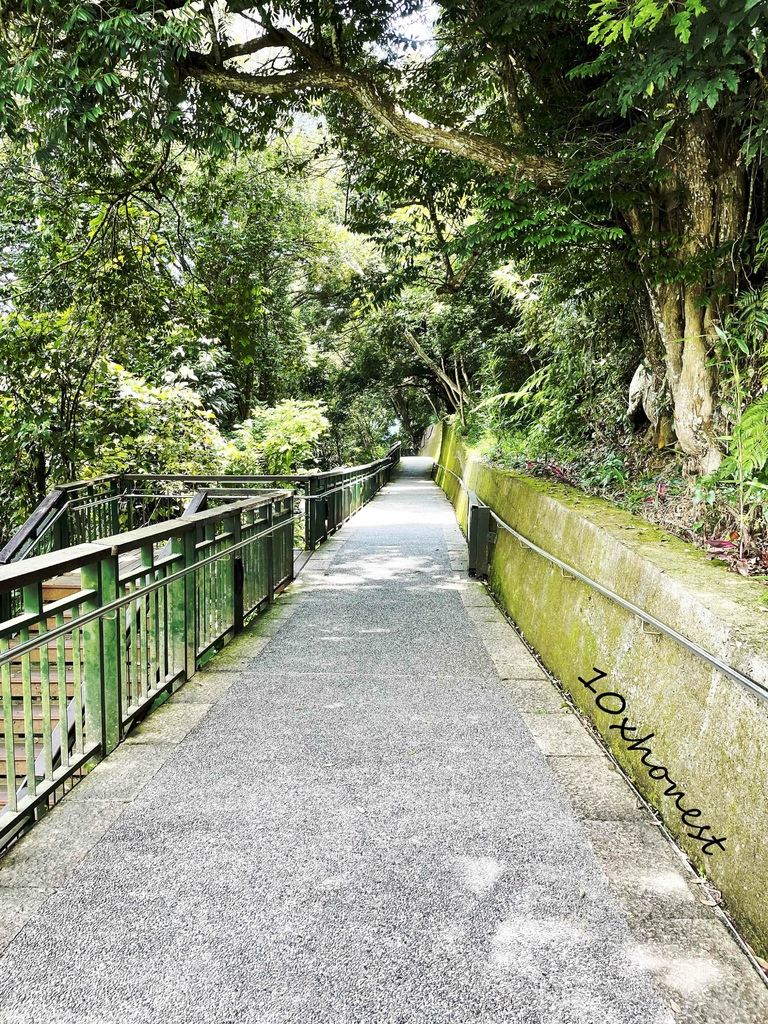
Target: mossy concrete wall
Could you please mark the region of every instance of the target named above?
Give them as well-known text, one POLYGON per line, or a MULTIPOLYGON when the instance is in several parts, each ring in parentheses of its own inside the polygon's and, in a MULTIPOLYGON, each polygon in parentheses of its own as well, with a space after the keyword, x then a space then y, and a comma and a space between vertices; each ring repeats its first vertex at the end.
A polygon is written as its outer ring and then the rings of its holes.
MULTIPOLYGON (((488 582, 548 669, 561 681, 591 720, 637 787, 656 808, 690 859, 723 893, 724 902, 758 953, 768 958, 768 704, 670 638, 649 635, 638 618, 499 530, 491 556, 488 582), (591 680, 595 667, 608 674, 594 688, 619 694, 626 705, 618 716, 599 709, 595 696, 579 679, 591 680), (627 749, 631 741, 650 735, 651 756, 627 749), (699 826, 711 829, 702 835, 728 838, 705 854, 699 826), (660 780, 649 777, 648 764, 667 767, 660 780), (671 778, 685 799, 665 794, 671 778), (698 808, 686 821, 680 817, 683 808, 698 808), (620 732, 622 720, 639 730, 620 732)), ((768 614, 763 613, 765 588, 711 564, 700 551, 606 502, 562 485, 492 468, 466 450, 449 424, 444 427, 439 462, 457 475, 520 534, 676 630, 756 681, 768 684, 768 614)), ((466 528, 466 496, 453 476, 440 472, 438 481, 456 506, 458 521, 466 528)), ((622 705, 617 698, 601 702, 613 712, 622 705)))
POLYGON ((429 424, 422 442, 421 455, 438 460, 441 447, 443 426, 442 422, 429 424))

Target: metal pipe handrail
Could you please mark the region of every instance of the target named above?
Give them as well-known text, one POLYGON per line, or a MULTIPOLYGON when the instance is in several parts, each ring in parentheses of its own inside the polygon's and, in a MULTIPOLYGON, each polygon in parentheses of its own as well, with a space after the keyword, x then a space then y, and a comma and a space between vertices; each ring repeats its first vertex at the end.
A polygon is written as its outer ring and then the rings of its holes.
POLYGON ((130 481, 160 481, 165 480, 183 482, 187 481, 194 482, 218 481, 237 483, 253 481, 275 482, 292 480, 301 482, 319 480, 340 474, 349 475, 391 462, 391 457, 399 445, 394 445, 388 452, 386 456, 368 463, 349 467, 341 467, 316 473, 302 473, 238 475, 214 474, 210 475, 180 474, 124 474, 122 479, 130 481))
MULTIPOLYGON (((396 442, 383 458, 367 464, 351 467, 341 467, 321 473, 296 473, 269 475, 122 474, 110 474, 91 479, 60 485, 48 494, 0 551, 0 565, 22 560, 53 533, 52 547, 57 550, 66 545, 68 541, 60 542, 54 529, 62 516, 72 514, 83 515, 117 502, 117 507, 128 498, 148 500, 177 497, 172 492, 159 495, 128 491, 125 484, 137 484, 141 482, 178 482, 192 485, 219 484, 237 491, 238 485, 252 483, 281 483, 310 490, 314 481, 320 482, 343 475, 348 483, 322 490, 321 495, 330 495, 343 488, 370 478, 358 475, 369 469, 374 469, 374 473, 395 465, 399 459, 401 444, 396 442), (95 487, 110 484, 109 492, 92 493, 95 487)), ((68 519, 63 524, 66 535, 68 519)))
POLYGON ((121 480, 121 474, 107 474, 95 478, 77 481, 58 485, 58 489, 64 491, 76 490, 89 488, 102 483, 117 481, 121 480))
MULTIPOLYGON (((295 521, 298 517, 292 516, 235 544, 229 546, 223 551, 199 560, 194 564, 162 578, 141 588, 141 594, 148 594, 180 579, 201 568, 248 546, 255 541, 276 531, 295 521)), ((264 492, 271 497, 246 499, 224 508, 200 512, 163 523, 154 529, 162 535, 177 532, 181 528, 187 529, 199 521, 229 517, 234 509, 241 508, 246 510, 262 506, 280 495, 289 496, 289 492, 264 492)), ((37 637, 0 654, 0 667, 17 659, 25 654, 44 646, 71 631, 71 624, 66 623, 41 634, 37 637)), ((78 628, 102 617, 108 613, 129 605, 135 598, 134 594, 112 601, 78 617, 77 622, 78 628)), ((134 531, 135 537, 130 533, 118 536, 122 550, 129 550, 135 538, 136 545, 145 538, 146 529, 134 531)), ((105 538, 94 543, 95 547, 112 548, 113 552, 117 549, 108 543, 114 538, 105 538)), ((29 565, 26 570, 34 571, 34 565, 29 565)), ((375 473, 356 482, 373 477, 375 473)), ((323 493, 315 497, 325 497, 323 493)), ((89 560, 86 555, 84 563, 89 560)))
MULTIPOLYGON (((558 558, 518 532, 494 512, 491 507, 490 514, 494 521, 523 545, 560 568, 564 572, 584 583, 596 591, 682 646, 698 657, 730 678, 744 686, 764 700, 768 701, 768 685, 758 682, 710 652, 675 629, 562 560, 558 558)), ((465 491, 469 490, 461 478, 456 473, 436 462, 437 468, 456 478, 465 491)))
POLYGON ((29 822, 35 809, 77 774, 88 758, 109 756, 137 716, 150 712, 160 694, 179 687, 295 577, 294 526, 303 513, 312 549, 372 498, 389 479, 398 454, 367 468, 332 474, 305 484, 305 495, 269 479, 227 488, 231 478, 207 487, 161 483, 158 489, 185 492, 174 502, 151 493, 159 485, 121 480, 51 496, 34 518, 24 544, 47 553, 0 567, 0 669, 3 703, 23 697, 24 778, 15 773, 17 728, 8 725, 13 707, 3 706, 8 787, 6 809, 0 811, 0 846, 29 822), (46 581, 69 588, 67 597, 47 603, 46 581), (34 710, 40 699, 30 687, 37 671, 42 699, 42 742, 34 710), (63 507, 65 520, 46 534, 41 531, 63 507), (119 533, 126 520, 139 528, 119 533), (73 570, 78 582, 60 578, 73 570), (150 492, 128 498, 126 490, 150 492), (51 703, 51 687, 54 681, 59 688, 51 703), (60 722, 52 714, 56 703, 60 722))
MULTIPOLYGON (((0 667, 44 646, 48 646, 50 642, 103 617, 113 611, 118 610, 133 603, 139 595, 144 596, 165 587, 210 564, 228 557, 234 552, 244 549, 260 538, 267 536, 295 521, 297 517, 291 516, 274 525, 205 558, 200 559, 193 564, 146 585, 128 595, 103 604, 89 612, 81 613, 74 622, 70 621, 39 634, 36 638, 17 645, 0 654, 0 667)), ((150 573, 154 567, 150 566, 141 569, 144 574, 150 573)))
POLYGON ((0 564, 12 561, 26 545, 30 546, 42 535, 35 532, 38 528, 42 528, 41 534, 48 530, 52 520, 47 519, 53 512, 54 516, 63 510, 66 497, 63 489, 56 488, 47 495, 0 551, 0 564))
POLYGON ((303 496, 303 500, 317 500, 326 498, 330 494, 336 493, 341 490, 352 487, 367 480, 377 476, 381 469, 379 469, 374 472, 362 477, 357 477, 353 480, 349 481, 344 481, 335 487, 327 489, 317 494, 307 494, 303 496))

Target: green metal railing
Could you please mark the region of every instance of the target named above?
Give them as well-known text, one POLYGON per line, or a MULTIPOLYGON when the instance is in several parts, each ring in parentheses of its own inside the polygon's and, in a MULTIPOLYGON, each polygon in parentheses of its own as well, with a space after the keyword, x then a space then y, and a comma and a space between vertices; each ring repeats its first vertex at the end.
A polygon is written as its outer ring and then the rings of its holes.
POLYGON ((400 459, 400 446, 397 442, 385 458, 369 464, 314 474, 235 476, 209 476, 142 474, 113 475, 59 486, 49 494, 0 552, 0 565, 104 538, 124 530, 132 530, 180 516, 193 498, 205 491, 198 507, 207 507, 273 487, 291 488, 296 495, 297 514, 301 517, 303 546, 311 551, 374 495, 387 480, 400 459))
POLYGON ((369 465, 314 475, 267 477, 163 477, 150 475, 113 477, 67 485, 51 493, 0 555, 0 850, 101 758, 111 753, 138 719, 183 683, 292 580, 294 571, 294 531, 298 519, 304 528, 307 548, 313 549, 363 505, 388 481, 401 453, 396 445, 386 458, 369 465))
POLYGON ((36 811, 86 767, 115 748, 137 718, 143 717, 162 695, 179 687, 218 648, 242 628, 246 618, 268 605, 293 576, 293 497, 290 491, 274 491, 162 523, 0 567, 0 594, 16 598, 11 603, 22 611, 0 623, 0 669, 5 779, 0 780, 0 846, 34 818, 36 811))

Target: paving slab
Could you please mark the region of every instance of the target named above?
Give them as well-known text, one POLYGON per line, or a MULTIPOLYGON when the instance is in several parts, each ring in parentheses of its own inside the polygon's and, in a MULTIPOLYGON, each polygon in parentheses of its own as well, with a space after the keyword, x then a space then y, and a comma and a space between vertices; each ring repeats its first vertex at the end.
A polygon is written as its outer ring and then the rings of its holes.
POLYGON ((716 932, 689 956, 685 928, 714 921, 672 873, 669 848, 633 817, 612 782, 580 792, 574 780, 583 765, 591 777, 608 773, 607 761, 480 585, 461 574, 465 549, 449 503, 428 477, 430 460, 410 459, 401 475, 351 521, 305 569, 285 605, 231 644, 71 793, 13 852, 5 887, 0 873, 0 941, 8 942, 3 976, 19 981, 0 987, 2 1024, 157 1024, 501 1024, 669 1024, 685 1012, 703 1024, 728 1019, 724 1004, 710 1018, 700 1017, 703 996, 717 1004, 716 977, 741 1014, 733 1024, 756 1024, 766 1018, 758 980, 742 956, 716 932), (641 886, 642 876, 610 868, 613 848, 643 859, 645 870, 669 874, 670 897, 659 893, 650 914, 630 916, 622 886, 641 886))
POLYGON ((603 755, 599 754, 588 756, 548 756, 547 762, 567 793, 577 816, 592 821, 647 821, 647 812, 620 775, 616 771, 604 770, 604 765, 594 761, 595 755, 603 761, 603 755))
POLYGON ((124 746, 139 745, 177 744, 182 741, 185 737, 207 713, 213 702, 205 703, 201 701, 193 702, 183 702, 169 701, 154 712, 137 728, 131 731, 124 741, 124 746))
POLYGON ((545 755, 570 755, 587 756, 599 754, 601 749, 577 717, 563 713, 559 716, 523 713, 522 718, 545 755))
POLYGON ((631 960, 647 969, 671 995, 678 1008, 675 1017, 679 1024, 752 1024, 765 998, 765 986, 755 972, 744 972, 744 958, 725 925, 719 921, 695 919, 659 919, 652 921, 629 922, 631 932, 637 935, 637 941, 630 949, 631 960))
POLYGON ((503 693, 512 700, 515 708, 519 713, 540 714, 544 713, 561 715, 570 712, 570 706, 560 692, 546 679, 508 679, 503 693))

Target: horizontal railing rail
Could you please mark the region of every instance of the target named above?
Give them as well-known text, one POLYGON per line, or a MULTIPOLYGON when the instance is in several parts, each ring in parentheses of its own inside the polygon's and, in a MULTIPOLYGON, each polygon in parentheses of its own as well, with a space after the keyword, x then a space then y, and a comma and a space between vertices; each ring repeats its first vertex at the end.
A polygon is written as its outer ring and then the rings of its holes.
POLYGON ((453 477, 468 496, 466 531, 469 550, 469 569, 473 574, 485 575, 490 561, 490 546, 495 539, 495 533, 489 529, 490 519, 520 544, 556 566, 565 574, 580 581, 642 621, 660 634, 673 640, 693 654, 764 700, 768 701, 768 686, 755 680, 710 652, 680 632, 541 547, 517 531, 480 500, 466 485, 459 475, 435 461, 435 470, 438 484, 442 487, 440 472, 453 477))
POLYGON ((206 660, 242 628, 247 619, 270 603, 293 576, 293 494, 288 490, 275 490, 144 528, 0 566, 0 596, 18 612, 0 621, 0 673, 3 735, 0 745, 4 775, 0 783, 0 847, 33 820, 38 809, 74 780, 90 763, 108 754, 157 700, 189 679, 206 660), (46 600, 45 589, 52 586, 68 593, 46 600))
POLYGON ((293 579, 294 536, 297 525, 308 532, 306 546, 313 548, 371 498, 389 478, 400 457, 397 445, 385 459, 363 466, 311 475, 244 477, 114 476, 66 485, 51 493, 3 553, 7 558, 0 569, 0 849, 100 759, 116 747, 136 722, 190 677, 293 579))
POLYGON ((0 565, 100 539, 125 530, 131 530, 180 516, 195 493, 207 489, 209 497, 221 501, 270 487, 289 487, 296 492, 297 512, 302 518, 302 546, 312 550, 356 511, 389 479, 392 469, 400 460, 401 447, 398 441, 384 458, 368 464, 310 474, 242 475, 128 474, 106 476, 59 486, 47 496, 0 552, 0 565))

